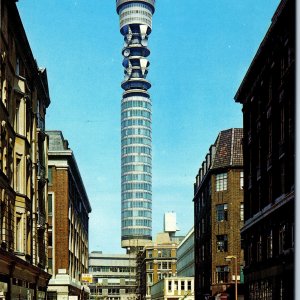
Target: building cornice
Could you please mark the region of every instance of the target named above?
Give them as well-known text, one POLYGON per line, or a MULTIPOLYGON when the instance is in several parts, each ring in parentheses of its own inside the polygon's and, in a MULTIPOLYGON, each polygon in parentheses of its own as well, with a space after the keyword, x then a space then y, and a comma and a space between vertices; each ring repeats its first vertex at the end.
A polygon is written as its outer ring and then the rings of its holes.
POLYGON ((293 2, 293 0, 289 1, 290 0, 282 0, 278 6, 272 18, 272 22, 259 47, 241 83, 239 88, 234 97, 235 102, 238 102, 244 104, 246 101, 247 95, 244 95, 245 91, 248 90, 248 84, 252 84, 256 81, 253 75, 257 77, 257 68, 261 68, 266 64, 262 64, 261 61, 265 54, 268 58, 271 52, 266 49, 271 46, 272 41, 272 37, 274 34, 275 28, 280 20, 279 20, 282 16, 284 10, 288 5, 289 2, 293 2))
POLYGON ((275 203, 271 203, 265 207, 256 214, 251 218, 246 220, 244 225, 241 229, 242 234, 249 230, 253 226, 254 226, 262 220, 264 219, 271 214, 276 211, 284 205, 293 201, 295 197, 294 192, 292 192, 286 195, 283 195, 276 200, 275 199, 275 203))

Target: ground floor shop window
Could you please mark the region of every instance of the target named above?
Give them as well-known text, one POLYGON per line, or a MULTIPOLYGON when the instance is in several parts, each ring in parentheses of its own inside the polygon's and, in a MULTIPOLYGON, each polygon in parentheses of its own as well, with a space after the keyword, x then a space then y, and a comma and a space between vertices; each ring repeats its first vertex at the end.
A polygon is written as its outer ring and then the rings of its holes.
POLYGON ((47 292, 47 300, 57 300, 57 292, 47 292))
POLYGON ((216 279, 217 283, 224 283, 228 282, 229 268, 228 266, 217 266, 216 269, 216 279))

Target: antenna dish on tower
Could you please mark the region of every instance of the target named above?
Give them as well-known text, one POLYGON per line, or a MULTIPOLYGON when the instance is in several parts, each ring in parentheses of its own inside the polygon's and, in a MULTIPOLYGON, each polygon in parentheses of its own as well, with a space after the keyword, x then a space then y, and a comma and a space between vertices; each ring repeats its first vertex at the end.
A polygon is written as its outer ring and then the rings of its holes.
POLYGON ((148 39, 146 38, 145 38, 141 40, 141 45, 145 47, 147 47, 148 43, 148 39))
POLYGON ((130 49, 126 48, 123 52, 123 54, 125 57, 129 57, 130 55, 130 49))

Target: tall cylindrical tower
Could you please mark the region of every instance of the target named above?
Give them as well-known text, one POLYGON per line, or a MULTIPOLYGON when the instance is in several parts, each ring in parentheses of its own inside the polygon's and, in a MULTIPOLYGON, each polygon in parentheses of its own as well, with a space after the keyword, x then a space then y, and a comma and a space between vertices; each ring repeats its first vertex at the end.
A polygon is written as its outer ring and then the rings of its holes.
POLYGON ((147 58, 150 52, 147 46, 148 42, 148 37, 152 29, 152 18, 155 8, 155 0, 117 0, 116 3, 120 21, 120 31, 124 38, 124 46, 122 52, 123 56, 124 76, 124 80, 121 85, 124 90, 121 108, 121 174, 122 192, 121 196, 122 208, 122 224, 121 243, 122 247, 132 251, 144 246, 148 241, 152 239, 152 187, 151 122, 152 106, 150 97, 147 90, 152 86, 146 79, 148 71, 149 62, 147 58))

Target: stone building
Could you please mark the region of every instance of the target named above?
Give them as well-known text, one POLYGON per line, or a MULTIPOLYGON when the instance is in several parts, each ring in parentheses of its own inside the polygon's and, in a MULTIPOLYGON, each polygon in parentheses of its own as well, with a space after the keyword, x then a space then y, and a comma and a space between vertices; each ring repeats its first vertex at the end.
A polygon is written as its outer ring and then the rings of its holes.
POLYGON ((50 275, 46 272, 47 266, 47 211, 46 207, 47 199, 47 137, 44 130, 46 110, 50 103, 46 69, 39 69, 34 58, 16 6, 15 1, 1 0, 0 5, 0 157, 0 299, 29 299, 44 299, 47 285, 50 275))
POLYGON ((137 296, 141 299, 151 299, 151 286, 160 280, 166 277, 176 276, 176 259, 177 261, 176 253, 177 247, 180 240, 175 241, 171 239, 170 234, 165 232, 157 234, 156 240, 150 243, 143 248, 137 255, 137 296))
POLYGON ((81 281, 81 275, 88 273, 88 244, 89 222, 89 215, 91 208, 75 157, 72 150, 68 146, 68 141, 64 139, 61 131, 46 131, 49 137, 48 170, 49 189, 48 194, 48 221, 49 225, 48 232, 48 241, 49 271, 52 275, 48 289, 48 299, 65 299, 64 297, 70 296, 77 297, 77 299, 87 299, 89 290, 81 281))
POLYGON ((245 256, 245 277, 246 299, 293 299, 294 283, 295 197, 295 73, 295 0, 282 0, 279 5, 273 17, 272 22, 235 96, 235 100, 243 105, 245 179, 245 224, 241 231, 245 256))
POLYGON ((194 277, 169 277, 163 279, 156 283, 151 287, 151 300, 179 300, 183 299, 188 300, 195 300, 194 293, 194 277))
POLYGON ((195 222, 194 226, 195 242, 195 299, 204 299, 208 296, 224 295, 229 294, 234 295, 234 283, 233 279, 237 278, 239 286, 241 279, 241 271, 243 263, 243 253, 241 249, 240 230, 243 224, 244 215, 243 212, 243 163, 242 146, 243 130, 234 128, 226 130, 220 132, 215 142, 210 148, 198 172, 194 186, 194 206, 195 222), (225 260, 230 257, 235 258, 230 261, 225 260), (235 272, 235 264, 237 264, 237 272, 235 272))

